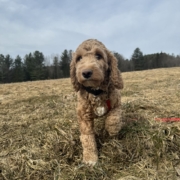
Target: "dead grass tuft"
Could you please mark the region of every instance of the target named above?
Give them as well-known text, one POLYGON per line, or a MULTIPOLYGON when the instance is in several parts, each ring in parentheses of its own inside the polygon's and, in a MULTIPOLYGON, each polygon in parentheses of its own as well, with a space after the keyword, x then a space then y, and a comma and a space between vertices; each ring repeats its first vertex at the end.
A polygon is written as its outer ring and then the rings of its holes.
POLYGON ((159 69, 146 71, 123 73, 125 87, 122 93, 122 103, 124 126, 116 138, 110 138, 103 129, 103 118, 96 120, 96 130, 99 153, 99 163, 94 167, 87 167, 81 163, 82 157, 82 148, 79 139, 79 133, 75 110, 76 102, 76 95, 73 91, 69 79, 53 80, 0 85, 0 145, 1 149, 0 154, 0 179, 14 180, 19 179, 26 180, 30 179, 37 180, 41 179, 68 180, 135 180, 139 179, 146 180, 160 180, 164 179, 175 180, 180 179, 180 122, 169 122, 167 123, 156 121, 155 118, 175 117, 180 118, 180 68, 171 68, 167 69, 159 69))

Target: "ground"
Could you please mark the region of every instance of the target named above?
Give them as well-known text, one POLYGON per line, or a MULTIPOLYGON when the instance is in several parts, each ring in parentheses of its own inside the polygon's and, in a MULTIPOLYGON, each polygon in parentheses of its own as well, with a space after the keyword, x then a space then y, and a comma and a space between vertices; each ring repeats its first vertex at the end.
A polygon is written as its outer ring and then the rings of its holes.
POLYGON ((168 68, 143 71, 122 73, 125 87, 122 91, 122 104, 124 125, 117 138, 111 138, 103 131, 103 118, 95 120, 97 139, 99 154, 99 163, 94 167, 88 167, 82 164, 82 148, 79 139, 79 133, 75 110, 76 104, 76 95, 71 85, 70 79, 64 79, 4 84, 0 84, 0 179, 11 180, 43 179, 66 180, 139 180, 176 180, 180 179, 180 122, 163 122, 162 120, 173 117, 177 120, 180 116, 180 68, 168 68))

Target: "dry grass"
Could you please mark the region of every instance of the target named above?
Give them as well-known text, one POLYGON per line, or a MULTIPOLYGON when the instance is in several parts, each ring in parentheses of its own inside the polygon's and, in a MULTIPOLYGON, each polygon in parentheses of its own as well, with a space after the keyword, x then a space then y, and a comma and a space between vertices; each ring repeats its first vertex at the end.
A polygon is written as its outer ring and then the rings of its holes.
POLYGON ((79 139, 78 125, 76 119, 75 104, 76 106, 76 94, 74 93, 70 84, 70 79, 52 80, 10 84, 0 84, 0 179, 11 180, 26 180, 30 179, 35 180, 51 179, 58 180, 138 180, 176 180, 180 179, 180 122, 167 123, 161 122, 157 122, 154 118, 176 117, 180 117, 180 68, 170 68, 168 69, 159 69, 146 71, 123 73, 125 87, 122 93, 122 98, 123 118, 126 123, 116 139, 110 139, 102 130, 102 118, 96 121, 97 140, 99 152, 99 163, 93 168, 81 164, 82 155, 82 148, 79 139))

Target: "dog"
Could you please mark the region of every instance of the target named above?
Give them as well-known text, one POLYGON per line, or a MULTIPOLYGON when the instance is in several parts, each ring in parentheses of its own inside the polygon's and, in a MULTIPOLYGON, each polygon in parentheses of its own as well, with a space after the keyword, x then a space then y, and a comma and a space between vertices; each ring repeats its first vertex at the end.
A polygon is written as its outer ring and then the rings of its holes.
POLYGON ((83 149, 83 163, 94 166, 98 160, 98 152, 95 138, 94 127, 94 118, 104 116, 106 117, 105 124, 105 128, 111 137, 112 136, 117 135, 123 125, 122 121, 121 112, 121 98, 119 90, 123 88, 123 82, 120 70, 118 68, 117 64, 117 60, 113 54, 106 48, 104 44, 99 41, 95 39, 90 39, 83 42, 79 46, 72 56, 72 60, 70 64, 70 73, 71 81, 75 91, 77 92, 77 115, 81 134, 80 137, 83 149))

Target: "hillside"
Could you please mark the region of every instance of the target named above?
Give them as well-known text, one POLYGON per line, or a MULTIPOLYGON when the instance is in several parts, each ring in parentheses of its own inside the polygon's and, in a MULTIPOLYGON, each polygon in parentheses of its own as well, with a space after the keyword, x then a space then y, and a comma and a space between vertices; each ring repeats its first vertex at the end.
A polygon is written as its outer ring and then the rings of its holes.
POLYGON ((30 179, 35 180, 43 179, 66 180, 118 180, 162 180, 166 179, 171 180, 176 180, 180 179, 180 122, 164 122, 173 117, 176 121, 180 116, 180 68, 169 68, 165 69, 159 69, 122 73, 125 87, 122 91, 122 103, 124 126, 116 139, 111 139, 102 132, 103 117, 96 120, 97 141, 99 150, 99 163, 94 167, 87 167, 81 163, 82 157, 82 148, 79 139, 79 133, 75 110, 76 102, 76 94, 73 90, 69 79, 50 80, 7 84, 0 84, 0 179, 11 180, 19 179, 26 180, 30 179))

